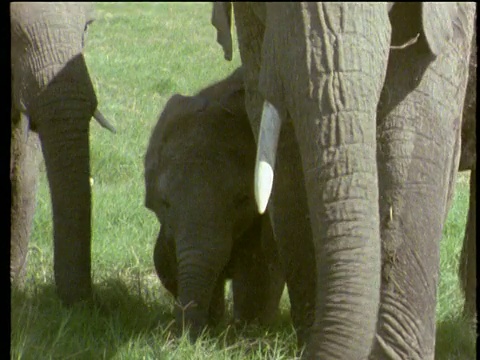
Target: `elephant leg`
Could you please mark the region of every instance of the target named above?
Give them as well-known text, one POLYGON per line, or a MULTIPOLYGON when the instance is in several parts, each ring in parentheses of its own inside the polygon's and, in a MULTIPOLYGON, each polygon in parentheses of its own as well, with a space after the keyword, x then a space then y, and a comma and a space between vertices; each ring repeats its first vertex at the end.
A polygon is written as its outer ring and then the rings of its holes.
POLYGON ((11 160, 10 165, 11 195, 11 246, 10 253, 11 257, 10 272, 10 277, 12 284, 21 285, 24 279, 26 268, 26 263, 29 239, 31 233, 36 201, 36 193, 40 156, 40 146, 38 136, 36 133, 29 131, 28 124, 28 118, 16 110, 12 110, 11 160))
POLYGON ((476 276, 476 244, 477 240, 476 235, 476 166, 471 170, 470 181, 470 192, 469 209, 466 228, 460 259, 459 271, 461 286, 463 292, 465 296, 464 313, 467 316, 476 320, 476 285, 477 281, 476 276))
POLYGON ((230 264, 232 276, 233 306, 234 319, 238 322, 251 322, 255 320, 261 311, 262 304, 265 300, 265 296, 264 289, 266 285, 266 269, 262 267, 262 259, 259 258, 260 254, 259 250, 261 243, 261 218, 257 218, 252 225, 240 238, 236 240, 234 248, 232 250, 232 263, 230 264))
POLYGON ((298 343, 300 347, 306 343, 309 330, 314 320, 315 292, 316 278, 311 275, 315 273, 315 259, 304 180, 299 150, 292 124, 287 121, 282 128, 277 152, 276 175, 271 202, 269 209, 279 250, 284 266, 285 275, 288 287, 291 309, 291 317, 297 333, 298 343))
POLYGON ((234 317, 236 321, 249 322, 257 320, 264 325, 272 323, 278 313, 279 302, 284 289, 284 280, 283 273, 279 259, 268 214, 255 220, 254 224, 239 240, 233 251, 232 282, 234 305, 234 317))
POLYGON ((283 264, 278 249, 278 245, 275 239, 270 217, 267 214, 262 217, 262 239, 259 259, 261 259, 260 264, 260 271, 267 273, 266 285, 261 293, 260 300, 264 304, 262 311, 258 316, 261 324, 267 325, 272 323, 277 315, 279 310, 279 305, 285 285, 285 278, 283 264))
POLYGON ((222 273, 218 279, 216 283, 215 287, 213 291, 209 309, 209 320, 208 322, 210 326, 216 326, 221 321, 224 316, 225 312, 225 277, 222 273))
POLYGON ((445 52, 433 59, 421 41, 400 51, 391 50, 385 83, 379 108, 377 135, 378 141, 378 164, 380 192, 380 211, 382 250, 382 265, 381 298, 376 335, 370 359, 434 359, 436 326, 435 316, 440 257, 439 246, 447 210, 449 194, 458 165, 459 141, 463 100, 465 95, 468 56, 462 56, 468 47, 463 41, 449 43, 445 52))

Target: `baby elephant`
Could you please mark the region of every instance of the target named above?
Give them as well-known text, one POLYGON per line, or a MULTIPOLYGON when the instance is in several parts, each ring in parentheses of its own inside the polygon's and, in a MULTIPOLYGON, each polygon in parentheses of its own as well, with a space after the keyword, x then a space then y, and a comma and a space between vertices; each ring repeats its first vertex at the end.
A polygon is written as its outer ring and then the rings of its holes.
POLYGON ((205 326, 216 324, 224 314, 224 291, 226 279, 232 279, 234 314, 235 320, 250 321, 257 319, 262 325, 271 322, 278 310, 279 301, 284 287, 284 279, 268 215, 260 216, 256 210, 253 187, 256 146, 245 109, 242 68, 239 68, 227 78, 204 89, 194 96, 174 95, 167 103, 152 133, 145 158, 146 207, 156 214, 161 226, 154 252, 154 261, 157 273, 163 284, 177 299, 176 316, 177 326, 188 326, 194 341, 205 326))

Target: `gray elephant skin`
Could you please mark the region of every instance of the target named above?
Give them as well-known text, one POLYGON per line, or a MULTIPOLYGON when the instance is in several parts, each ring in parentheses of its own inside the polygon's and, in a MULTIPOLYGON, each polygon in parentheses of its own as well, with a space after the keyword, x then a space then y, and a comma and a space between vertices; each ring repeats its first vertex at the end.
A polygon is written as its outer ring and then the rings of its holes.
MULTIPOLYGON (((260 144, 269 143, 263 139, 279 132, 265 130, 263 124, 282 123, 276 154, 277 164, 269 163, 275 156, 275 147, 257 150, 264 167, 258 166, 259 172, 274 169, 273 193, 268 207, 285 270, 292 307, 292 318, 306 347, 303 357, 309 359, 433 359, 436 327, 435 316, 439 270, 439 244, 459 165, 461 121, 468 75, 468 66, 476 5, 471 3, 214 3, 212 21, 218 32, 217 39, 223 47, 226 59, 232 58, 231 13, 233 7, 240 55, 245 72, 246 107, 256 141, 260 144), (283 228, 282 221, 288 218, 289 203, 294 208, 301 205, 298 229, 306 222, 311 234, 315 266, 306 269, 303 257, 308 240, 283 228), (288 167, 284 158, 298 153, 299 163, 288 167), (310 277, 316 278, 312 296, 307 282, 310 277), (311 326, 306 320, 313 311, 314 320, 311 326), (290 276, 296 272, 310 275, 290 276)), ((259 197, 265 203, 268 195, 259 197)))
POLYGON ((97 101, 83 54, 84 38, 87 26, 92 20, 91 6, 86 3, 10 3, 11 28, 12 118, 10 177, 12 186, 11 225, 11 253, 10 276, 13 285, 22 284, 35 204, 35 194, 40 144, 45 162, 52 202, 54 229, 54 269, 57 292, 65 305, 91 298, 90 248, 91 236, 91 191, 89 181, 89 122, 97 107, 97 101))
POLYGON ((152 133, 145 158, 146 207, 155 213, 161 225, 154 252, 154 261, 157 273, 163 284, 176 298, 176 319, 178 327, 185 326, 190 328, 189 334, 192 340, 196 339, 205 326, 217 324, 224 314, 224 292, 226 279, 232 279, 234 314, 236 320, 249 322, 257 320, 262 324, 268 324, 274 319, 284 287, 284 280, 268 215, 259 215, 256 209, 253 192, 253 176, 256 147, 245 110, 243 78, 241 67, 227 78, 204 89, 194 96, 174 95, 167 103, 152 133))
POLYGON ((476 163, 476 98, 477 77, 476 75, 477 65, 476 31, 472 40, 472 49, 470 61, 469 76, 464 106, 463 117, 461 141, 461 154, 460 158, 459 171, 470 171, 470 189, 469 208, 465 233, 459 264, 459 271, 461 288, 465 296, 464 313, 467 317, 472 318, 476 322, 477 315, 476 296, 477 277, 476 268, 476 262, 477 258, 476 251, 476 163))

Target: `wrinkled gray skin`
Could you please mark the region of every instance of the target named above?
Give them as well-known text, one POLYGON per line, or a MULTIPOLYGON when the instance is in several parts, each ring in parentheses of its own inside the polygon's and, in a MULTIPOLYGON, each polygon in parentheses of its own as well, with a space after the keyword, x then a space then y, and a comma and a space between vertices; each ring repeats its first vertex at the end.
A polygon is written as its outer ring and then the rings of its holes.
POLYGON ((84 3, 10 3, 11 28, 12 118, 10 177, 12 185, 11 226, 11 253, 10 276, 13 284, 21 284, 25 269, 28 243, 35 205, 35 195, 40 143, 45 161, 52 201, 54 228, 54 268, 57 291, 62 301, 67 304, 91 298, 90 249, 91 229, 91 192, 89 182, 89 122, 97 106, 96 98, 83 55, 84 38, 87 25, 92 20, 90 4, 84 3))
POLYGON ((194 340, 206 325, 215 325, 224 314, 224 297, 225 279, 231 278, 232 282, 235 319, 245 321, 259 320, 263 325, 271 322, 277 312, 284 285, 284 281, 268 214, 260 216, 256 210, 252 182, 256 149, 245 108, 242 70, 238 69, 229 77, 201 91, 194 96, 174 95, 167 103, 152 133, 145 160, 146 206, 156 214, 161 226, 154 252, 154 260, 157 273, 163 284, 177 299, 176 317, 178 327, 185 325, 190 328, 190 334, 194 340))
POLYGON ((476 75, 477 61, 476 31, 472 41, 472 50, 469 69, 469 76, 464 106, 462 130, 462 144, 459 171, 471 171, 470 176, 470 190, 469 209, 463 245, 460 258, 459 271, 461 286, 463 292, 465 296, 464 313, 476 322, 477 309, 476 308, 476 287, 477 283, 476 272, 476 177, 476 99, 477 78, 476 75))
MULTIPOLYGON (((290 135, 299 142, 280 136, 279 145, 290 149, 285 153, 298 153, 301 161, 291 174, 304 173, 295 180, 285 178, 285 171, 276 164, 274 190, 269 208, 277 241, 286 267, 288 288, 292 303, 293 318, 301 322, 312 309, 308 302, 313 298, 298 295, 308 292, 306 280, 315 276, 314 303, 314 321, 309 330, 297 333, 307 344, 304 359, 433 359, 435 339, 435 310, 439 268, 439 243, 459 163, 461 120, 468 75, 468 66, 475 8, 473 3, 233 3, 240 55, 245 69, 246 109, 257 140, 263 103, 265 99, 276 107, 283 122, 282 132, 291 125, 290 135), (300 204, 303 192, 285 185, 284 191, 278 191, 286 181, 305 187, 309 220, 317 268, 300 270, 310 276, 288 277, 291 266, 304 267, 303 255, 307 253, 298 236, 292 236, 280 229, 281 221, 288 217, 289 206, 276 207, 277 202, 300 204), (281 251, 295 243, 297 252, 281 251)), ((212 20, 227 59, 231 58, 230 3, 215 3, 212 20)), ((308 323, 295 323, 296 328, 309 327, 308 323)), ((277 157, 284 156, 280 147, 277 157)))

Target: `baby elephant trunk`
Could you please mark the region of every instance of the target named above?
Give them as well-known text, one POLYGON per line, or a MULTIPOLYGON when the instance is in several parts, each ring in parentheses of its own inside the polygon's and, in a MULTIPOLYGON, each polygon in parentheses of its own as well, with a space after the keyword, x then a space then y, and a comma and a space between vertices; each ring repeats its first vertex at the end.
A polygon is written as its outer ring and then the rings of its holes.
POLYGON ((232 246, 231 232, 223 230, 218 226, 213 227, 202 225, 185 230, 181 236, 177 237, 176 245, 176 253, 178 265, 178 295, 175 313, 177 325, 183 332, 189 329, 190 340, 195 341, 209 321, 209 312, 213 293, 223 298, 223 290, 219 295, 215 288, 217 282, 229 260, 232 246))

